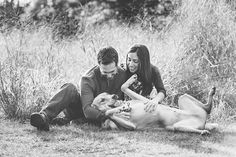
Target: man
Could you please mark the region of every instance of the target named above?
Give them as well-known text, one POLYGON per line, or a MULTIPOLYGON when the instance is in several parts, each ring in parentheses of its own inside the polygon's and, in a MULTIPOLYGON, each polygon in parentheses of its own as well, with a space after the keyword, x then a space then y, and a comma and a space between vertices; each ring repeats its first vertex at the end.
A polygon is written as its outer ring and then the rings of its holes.
POLYGON ((126 76, 125 71, 118 66, 118 53, 113 47, 107 47, 100 50, 97 56, 98 65, 89 70, 81 79, 80 86, 80 90, 81 96, 74 85, 69 83, 62 86, 60 91, 50 99, 46 106, 39 112, 31 114, 30 124, 35 127, 39 130, 49 131, 49 123, 56 124, 65 124, 70 122, 71 120, 81 118, 85 118, 88 120, 98 124, 102 122, 106 119, 106 115, 102 112, 96 109, 91 107, 92 102, 95 97, 102 92, 106 92, 110 94, 116 94, 118 97, 118 99, 123 99, 123 94, 120 88, 122 84, 126 81, 126 76), (65 117, 61 118, 55 118, 59 113, 64 110, 65 117))

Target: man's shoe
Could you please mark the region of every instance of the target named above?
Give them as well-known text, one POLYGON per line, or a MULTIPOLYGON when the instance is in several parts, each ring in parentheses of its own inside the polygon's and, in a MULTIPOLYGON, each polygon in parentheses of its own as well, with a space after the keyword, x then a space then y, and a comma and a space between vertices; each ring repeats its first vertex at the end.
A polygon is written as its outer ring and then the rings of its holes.
POLYGON ((61 126, 69 124, 71 120, 65 117, 57 117, 53 119, 53 120, 49 123, 53 125, 57 125, 61 126))
POLYGON ((88 121, 85 117, 83 118, 78 118, 71 121, 71 124, 81 125, 82 124, 88 123, 88 121))
POLYGON ((30 117, 30 124, 35 127, 39 130, 45 131, 49 131, 49 125, 46 115, 41 113, 32 113, 30 117))

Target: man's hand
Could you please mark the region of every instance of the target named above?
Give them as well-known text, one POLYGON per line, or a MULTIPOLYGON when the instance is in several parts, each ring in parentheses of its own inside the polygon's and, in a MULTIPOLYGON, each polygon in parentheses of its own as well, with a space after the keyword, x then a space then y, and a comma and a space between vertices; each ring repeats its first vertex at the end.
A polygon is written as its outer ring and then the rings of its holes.
POLYGON ((153 103, 152 101, 149 101, 145 103, 145 108, 143 109, 147 112, 151 113, 155 111, 157 106, 157 103, 153 103))
POLYGON ((113 110, 108 110, 107 111, 106 110, 104 114, 106 115, 104 116, 110 116, 114 113, 113 110))

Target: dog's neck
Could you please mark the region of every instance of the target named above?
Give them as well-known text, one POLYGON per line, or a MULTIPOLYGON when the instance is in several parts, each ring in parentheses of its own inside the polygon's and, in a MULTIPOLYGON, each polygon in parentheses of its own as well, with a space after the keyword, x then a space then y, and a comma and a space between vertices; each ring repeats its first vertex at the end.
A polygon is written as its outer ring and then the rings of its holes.
POLYGON ((114 104, 115 107, 117 107, 125 104, 126 102, 121 100, 117 100, 114 104))

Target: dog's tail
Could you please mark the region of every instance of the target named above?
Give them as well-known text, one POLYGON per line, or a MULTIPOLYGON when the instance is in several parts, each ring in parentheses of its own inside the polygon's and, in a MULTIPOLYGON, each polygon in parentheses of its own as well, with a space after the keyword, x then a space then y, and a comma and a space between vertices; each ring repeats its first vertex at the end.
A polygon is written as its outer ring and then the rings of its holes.
POLYGON ((214 94, 215 96, 216 87, 212 87, 210 91, 209 90, 208 99, 207 105, 206 103, 203 108, 204 108, 207 113, 210 114, 212 108, 213 98, 214 94))

